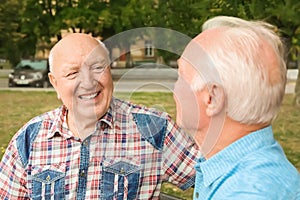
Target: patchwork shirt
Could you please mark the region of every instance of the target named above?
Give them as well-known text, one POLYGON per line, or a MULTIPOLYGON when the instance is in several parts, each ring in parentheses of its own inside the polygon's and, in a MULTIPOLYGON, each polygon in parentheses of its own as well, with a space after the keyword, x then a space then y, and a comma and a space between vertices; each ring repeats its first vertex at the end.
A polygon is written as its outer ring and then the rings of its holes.
POLYGON ((200 152, 192 139, 177 126, 166 113, 152 110, 113 98, 108 112, 99 120, 93 133, 84 140, 74 137, 68 128, 66 121, 67 109, 63 106, 34 118, 18 131, 11 141, 0 163, 0 199, 98 199, 108 200, 113 199, 159 199, 159 194, 162 182, 167 181, 172 183, 184 190, 193 185, 195 180, 195 172, 193 168, 196 160, 200 158, 200 152))

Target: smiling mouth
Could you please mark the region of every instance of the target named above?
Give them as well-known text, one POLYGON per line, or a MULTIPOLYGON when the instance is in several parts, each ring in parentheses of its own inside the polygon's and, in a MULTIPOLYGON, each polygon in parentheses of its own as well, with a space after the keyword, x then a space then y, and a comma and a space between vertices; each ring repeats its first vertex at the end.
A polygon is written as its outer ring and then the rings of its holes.
POLYGON ((102 91, 98 91, 98 92, 86 95, 80 95, 79 98, 83 100, 89 100, 93 99, 98 96, 101 92, 102 91))

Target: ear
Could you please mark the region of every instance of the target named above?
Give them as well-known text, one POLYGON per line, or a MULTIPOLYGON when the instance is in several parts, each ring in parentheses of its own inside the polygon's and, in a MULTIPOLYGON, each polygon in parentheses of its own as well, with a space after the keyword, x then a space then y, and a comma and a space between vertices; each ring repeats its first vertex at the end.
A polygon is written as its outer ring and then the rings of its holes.
POLYGON ((207 86, 207 90, 205 102, 207 106, 206 107, 206 114, 211 117, 218 114, 219 113, 224 109, 225 109, 225 101, 226 97, 224 89, 221 85, 217 84, 211 84, 207 86))
POLYGON ((60 100, 61 99, 57 89, 57 82, 55 78, 55 77, 52 72, 49 72, 48 74, 49 80, 52 85, 56 91, 57 95, 57 98, 60 100))

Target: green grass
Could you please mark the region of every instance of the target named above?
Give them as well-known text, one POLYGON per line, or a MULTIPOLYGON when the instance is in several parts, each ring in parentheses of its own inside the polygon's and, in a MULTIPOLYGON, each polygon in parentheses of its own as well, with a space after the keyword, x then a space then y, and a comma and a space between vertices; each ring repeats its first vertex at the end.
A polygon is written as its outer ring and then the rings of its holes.
MULTIPOLYGON (((38 92, 32 91, 28 92, 14 91, 0 91, 0 106, 1 110, 0 115, 0 158, 1 158, 12 136, 29 120, 33 117, 57 107, 62 104, 56 99, 56 92, 38 92)), ((280 112, 273 124, 274 132, 276 138, 284 148, 288 158, 297 168, 299 172, 300 170, 300 108, 297 108, 292 105, 293 97, 292 95, 286 95, 280 112)), ((135 103, 145 105, 149 107, 154 107, 167 112, 173 117, 175 118, 175 105, 172 93, 148 93, 138 92, 131 95, 124 93, 118 93, 114 95, 120 98, 129 100, 135 103)), ((192 199, 193 190, 191 189, 183 192, 179 189, 170 184, 164 184, 162 190, 163 191, 169 194, 181 197, 185 199, 192 199)))
POLYGON ((286 95, 282 104, 281 109, 277 117, 274 121, 272 125, 273 125, 274 133, 275 137, 279 142, 282 146, 287 156, 291 163, 295 164, 294 165, 298 170, 300 173, 300 108, 298 107, 293 106, 293 95, 286 95))

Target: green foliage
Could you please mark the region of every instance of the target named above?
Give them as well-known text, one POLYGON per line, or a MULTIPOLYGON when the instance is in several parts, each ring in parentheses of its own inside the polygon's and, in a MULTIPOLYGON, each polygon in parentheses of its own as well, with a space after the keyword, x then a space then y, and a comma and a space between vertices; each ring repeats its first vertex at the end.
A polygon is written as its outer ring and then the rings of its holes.
MULTIPOLYGON (((193 0, 146 0, 142 1, 136 0, 111 1, 65 0, 3 0, 0 6, 0 29, 3 34, 0 38, 1 43, 0 50, 0 55, 6 57, 10 56, 19 58, 26 56, 34 56, 37 43, 50 43, 53 37, 61 38, 61 30, 67 30, 75 32, 82 32, 91 33, 95 36, 103 36, 104 39, 123 31, 139 27, 152 26, 168 28, 175 30, 192 37, 201 32, 201 26, 204 21, 212 16, 221 15, 225 15, 236 16, 247 19, 263 19, 275 24, 282 30, 282 35, 288 38, 289 43, 292 47, 299 46, 299 22, 298 18, 300 3, 298 0, 267 0, 263 1, 255 0, 203 0, 199 1, 193 0)), ((49 48, 48 45, 43 48, 49 48)))
POLYGON ((0 5, 0 33, 1 31, 0 38, 0 58, 8 59, 14 65, 16 65, 19 61, 19 60, 22 55, 22 49, 19 48, 19 44, 22 40, 23 36, 21 32, 20 31, 21 18, 20 16, 22 8, 22 0, 3 0, 0 5))

